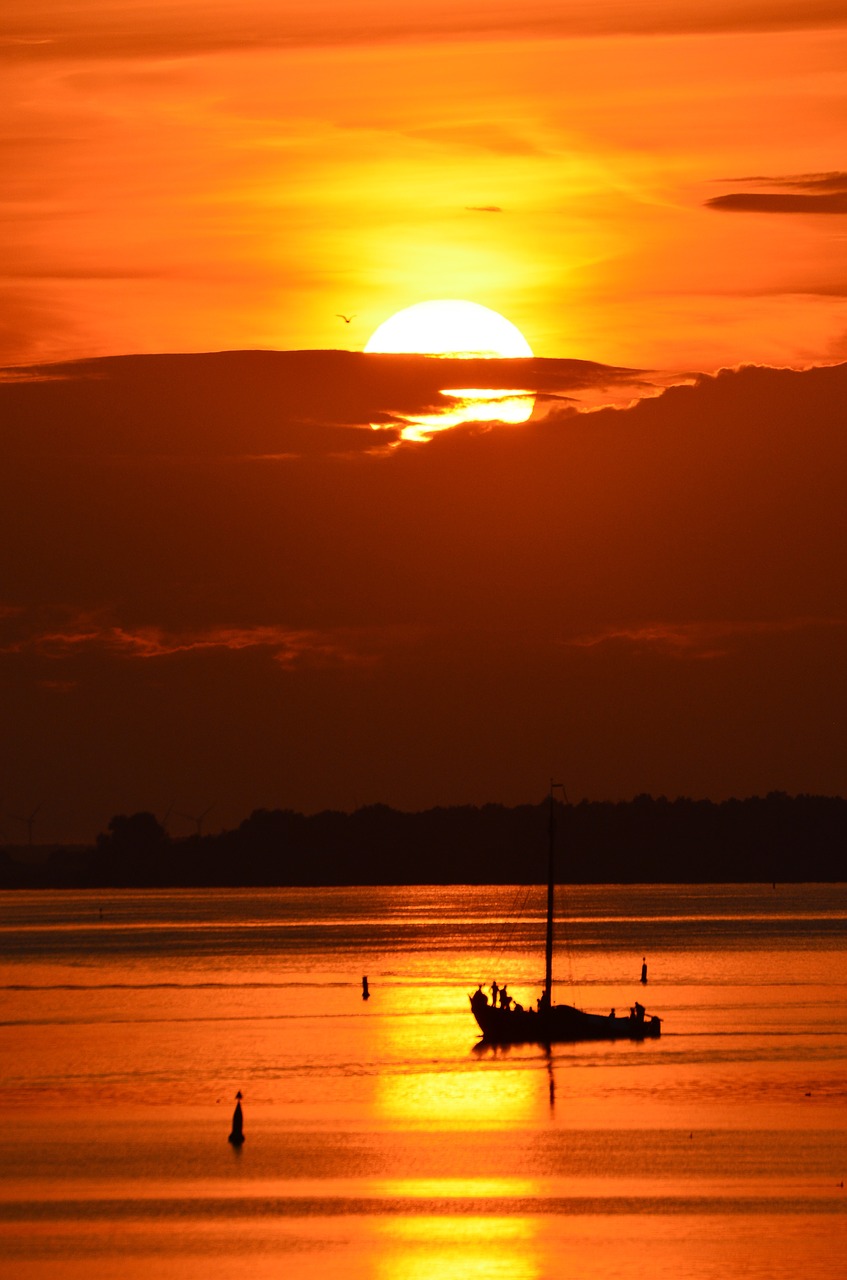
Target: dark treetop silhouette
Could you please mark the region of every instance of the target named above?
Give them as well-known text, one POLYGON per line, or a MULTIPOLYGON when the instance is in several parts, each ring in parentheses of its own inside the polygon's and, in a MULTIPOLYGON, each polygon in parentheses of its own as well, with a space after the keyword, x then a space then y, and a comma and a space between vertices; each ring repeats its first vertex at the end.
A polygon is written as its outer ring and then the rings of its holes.
MULTIPOLYGON (((407 814, 378 804, 347 813, 327 811, 308 816, 288 810, 255 810, 238 828, 218 834, 173 839, 150 812, 114 816, 94 847, 54 847, 40 864, 27 860, 28 848, 20 847, 21 860, 0 850, 0 883, 7 887, 82 886, 324 885, 430 883, 546 883, 547 870, 537 836, 547 803, 510 808, 498 805, 460 806, 407 814)), ((557 821, 568 850, 566 880, 572 883, 678 883, 842 881, 847 878, 847 801, 840 798, 777 794, 723 802, 643 796, 621 803, 586 802, 557 807, 557 821)))

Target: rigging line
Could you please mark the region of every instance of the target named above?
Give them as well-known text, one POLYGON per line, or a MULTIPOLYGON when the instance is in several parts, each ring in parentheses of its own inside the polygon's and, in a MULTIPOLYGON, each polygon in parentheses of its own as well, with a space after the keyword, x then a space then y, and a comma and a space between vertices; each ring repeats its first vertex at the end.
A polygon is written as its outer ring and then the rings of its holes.
POLYGON ((518 887, 514 898, 495 942, 495 969, 500 968, 505 955, 506 949, 518 924, 525 913, 529 896, 534 886, 527 885, 518 887))
MULTIPOLYGON (((572 940, 569 933, 565 929, 564 934, 564 947, 567 960, 567 967, 568 971, 567 984, 578 1000, 579 998, 579 989, 574 981, 574 958, 572 940)), ((558 898, 560 909, 560 919, 569 920, 569 902, 566 884, 560 883, 556 886, 558 893, 558 898)), ((560 789, 565 806, 570 807, 570 803, 564 783, 558 783, 554 785, 560 789)))
POLYGON ((503 921, 495 941, 495 946, 498 963, 504 953, 505 947, 519 920, 525 908, 530 886, 518 886, 512 901, 503 921))
MULTIPOLYGON (((568 972, 567 983, 578 1001, 580 987, 574 982, 574 952, 573 943, 569 933, 565 929, 563 938, 568 972)), ((570 918, 568 893, 566 885, 558 885, 558 891, 560 910, 560 917, 566 921, 570 918)))

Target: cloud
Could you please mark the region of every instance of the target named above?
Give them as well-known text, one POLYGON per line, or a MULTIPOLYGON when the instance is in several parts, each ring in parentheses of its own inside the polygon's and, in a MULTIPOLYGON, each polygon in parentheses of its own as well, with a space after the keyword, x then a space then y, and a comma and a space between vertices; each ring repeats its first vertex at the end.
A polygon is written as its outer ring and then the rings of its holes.
POLYGON ((7 18, 0 55, 7 60, 61 59, 155 59, 237 50, 425 41, 496 39, 563 39, 623 35, 640 36, 829 28, 843 26, 847 20, 842 0, 809 0, 801 6, 794 0, 773 0, 766 6, 758 0, 736 0, 718 5, 711 0, 647 0, 639 5, 622 5, 619 0, 597 0, 589 6, 576 0, 535 0, 518 8, 509 0, 491 0, 484 6, 457 5, 453 0, 432 0, 426 5, 386 6, 382 0, 361 0, 353 7, 348 0, 312 0, 308 6, 281 5, 274 0, 249 0, 239 5, 188 0, 187 4, 70 6, 63 0, 45 0, 37 6, 21 6, 7 18))
MULTIPOLYGON (((274 624, 246 626, 214 626, 205 628, 173 631, 156 625, 136 626, 99 622, 81 616, 66 625, 44 630, 36 630, 0 645, 0 654, 10 655, 30 653, 49 659, 62 659, 77 653, 92 651, 120 658, 146 661, 211 651, 236 653, 248 650, 266 650, 281 667, 290 668, 300 664, 341 665, 368 663, 373 660, 373 643, 365 637, 335 630, 323 631, 291 628, 274 624)), ((46 685, 64 690, 73 683, 66 681, 41 681, 46 685)))
POLYGON ((546 154, 536 141, 510 128, 491 122, 479 123, 466 120, 461 120, 448 123, 420 125, 402 130, 403 136, 413 139, 448 147, 452 150, 458 147, 476 151, 490 152, 495 155, 516 157, 527 156, 540 156, 546 154))
POLYGON ((836 171, 830 173, 749 178, 736 180, 743 183, 782 188, 775 192, 734 192, 706 200, 706 206, 713 209, 735 212, 822 214, 847 214, 847 173, 836 171))
POLYGON ((401 807, 533 796, 551 761, 571 753, 575 793, 609 797, 645 790, 718 796, 772 788, 825 791, 844 784, 847 509, 845 502, 847 365, 796 370, 744 367, 655 392, 658 376, 576 362, 512 361, 507 386, 521 367, 543 396, 623 396, 641 381, 641 398, 629 408, 555 409, 518 427, 460 430, 374 458, 367 414, 423 404, 458 368, 447 362, 318 353, 256 353, 78 362, 48 382, 0 384, 0 694, 9 725, 0 752, 7 788, 24 793, 35 777, 46 794, 74 791, 90 830, 119 807, 184 787, 228 798, 233 822, 261 803, 317 808, 383 800, 401 807), (243 460, 271 439, 296 457, 270 464, 243 460), (65 691, 43 682, 79 682, 65 691))
POLYGON ((612 645, 627 646, 636 651, 651 652, 677 659, 712 659, 725 657, 733 646, 746 640, 810 630, 833 629, 847 630, 847 618, 799 618, 795 619, 699 621, 684 623, 660 622, 630 626, 609 626, 592 633, 571 637, 562 642, 567 648, 590 649, 612 645))
POLYGON ((708 208, 736 212, 808 214, 847 214, 847 192, 841 193, 809 195, 736 193, 713 198, 706 202, 708 208))
POLYGON ((113 268, 99 266, 83 267, 63 267, 54 265, 41 267, 33 264, 16 264, 6 269, 0 269, 0 280, 15 282, 26 280, 33 280, 46 282, 57 281, 93 281, 120 282, 126 280, 152 280, 160 278, 164 273, 160 271, 144 270, 129 267, 125 265, 113 268))
POLYGON ((114 357, 0 370, 0 459, 18 456, 114 458, 261 459, 290 462, 322 456, 360 456, 397 442, 407 421, 445 408, 443 388, 474 386, 574 398, 585 407, 651 393, 656 389, 650 374, 573 359, 463 360, 332 351, 254 352, 114 357))
POLYGON ((725 180, 737 183, 763 185, 792 188, 808 191, 847 191, 847 173, 840 171, 830 171, 822 173, 774 176, 758 175, 725 180))
POLYGON ((466 206, 466 211, 486 213, 503 213, 501 206, 489 205, 487 206, 466 206))

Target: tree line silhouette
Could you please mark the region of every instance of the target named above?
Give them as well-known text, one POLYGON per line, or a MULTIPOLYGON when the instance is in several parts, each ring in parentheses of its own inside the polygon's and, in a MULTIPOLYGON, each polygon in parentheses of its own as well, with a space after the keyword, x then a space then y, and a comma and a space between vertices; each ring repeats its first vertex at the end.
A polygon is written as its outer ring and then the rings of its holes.
MULTIPOLYGON (((406 813, 377 803, 349 814, 330 810, 307 816, 290 810, 257 809, 234 830, 174 839, 150 812, 114 816, 93 847, 58 847, 42 862, 20 861, 0 850, 0 884, 4 887, 192 887, 542 883, 546 882, 548 802, 509 808, 498 804, 436 808, 406 813)), ((589 802, 557 806, 558 881, 565 883, 837 882, 847 880, 847 799, 773 792, 766 796, 720 802, 641 795, 627 802, 589 802)))

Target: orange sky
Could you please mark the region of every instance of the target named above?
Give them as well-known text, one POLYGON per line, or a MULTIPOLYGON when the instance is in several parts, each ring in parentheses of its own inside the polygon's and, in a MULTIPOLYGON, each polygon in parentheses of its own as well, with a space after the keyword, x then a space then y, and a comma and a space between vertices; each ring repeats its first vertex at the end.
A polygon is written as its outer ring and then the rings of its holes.
POLYGON ((7 363, 98 354, 245 348, 361 347, 375 326, 399 308, 431 296, 466 297, 501 310, 524 331, 536 353, 664 368, 709 369, 746 360, 793 364, 832 360, 845 354, 845 179, 833 189, 836 214, 808 175, 840 175, 847 96, 847 20, 842 3, 670 0, 466 4, 436 0, 409 6, 381 0, 219 3, 43 2, 3 18, 3 298, 0 360, 7 363), (800 210, 714 208, 708 200, 738 193, 775 196, 800 196, 800 210), (335 317, 338 310, 357 313, 349 331, 335 317))
POLYGON ((46 0, 2 18, 0 365, 34 367, 0 371, 0 694, 7 731, 0 748, 0 841, 24 834, 17 815, 40 806, 36 838, 90 838, 117 811, 215 808, 210 827, 235 824, 257 805, 304 808, 538 800, 555 772, 575 799, 843 790, 847 754, 845 444, 847 360, 847 14, 837 2, 541 0, 515 3, 165 2, 46 0), (377 325, 402 307, 437 296, 470 298, 509 317, 542 359, 458 370, 431 359, 356 355, 377 325), (424 444, 397 443, 405 423, 433 409, 444 386, 526 387, 539 397, 526 426, 455 429, 424 444))

